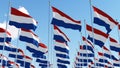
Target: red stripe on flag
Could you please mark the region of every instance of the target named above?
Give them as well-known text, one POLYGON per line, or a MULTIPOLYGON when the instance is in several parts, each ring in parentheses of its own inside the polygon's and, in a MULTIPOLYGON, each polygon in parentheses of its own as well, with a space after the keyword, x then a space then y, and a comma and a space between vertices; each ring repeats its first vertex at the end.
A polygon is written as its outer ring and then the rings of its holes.
POLYGON ((15 8, 11 7, 11 14, 19 16, 27 17, 32 18, 32 17, 27 14, 24 13, 15 8))
POLYGON ((62 16, 67 18, 72 21, 78 24, 82 23, 79 21, 77 21, 73 19, 72 18, 61 11, 54 7, 52 7, 53 12, 57 12, 58 13, 62 16))

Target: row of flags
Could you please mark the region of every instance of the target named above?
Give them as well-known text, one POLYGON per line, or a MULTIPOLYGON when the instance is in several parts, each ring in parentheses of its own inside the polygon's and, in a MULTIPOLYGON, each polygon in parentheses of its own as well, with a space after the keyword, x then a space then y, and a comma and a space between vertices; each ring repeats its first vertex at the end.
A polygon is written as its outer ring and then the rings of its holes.
MULTIPOLYGON (((120 26, 118 22, 117 22, 107 14, 101 10, 93 6, 94 14, 94 19, 93 26, 91 26, 87 24, 86 25, 85 32, 87 29, 88 35, 87 37, 82 36, 82 41, 85 43, 80 45, 80 47, 74 63, 74 68, 79 68, 85 66, 89 66, 89 68, 104 67, 108 68, 107 67, 111 68, 115 66, 120 66, 118 58, 111 54, 111 50, 114 51, 118 52, 119 55, 120 49, 119 44, 114 38, 110 37, 110 33, 115 26, 118 26, 118 29, 120 29, 120 26), (95 49, 95 45, 97 45, 104 51, 102 52, 98 52, 98 54, 100 58, 96 58, 95 49), (109 39, 110 43, 110 50, 105 46, 106 40, 109 39), (105 31, 98 28, 99 27, 103 27, 105 30, 105 31), (111 64, 109 61, 109 60, 113 61, 111 64), (97 25, 98 27, 94 27, 94 25, 97 25)), ((9 57, 14 58, 15 60, 14 64, 18 66, 18 68, 19 68, 19 66, 27 68, 35 68, 35 66, 30 63, 33 61, 33 57, 34 57, 41 68, 46 68, 51 66, 50 60, 49 62, 47 59, 46 54, 48 51, 47 46, 41 42, 39 36, 36 35, 34 31, 36 30, 38 22, 32 17, 29 15, 15 8, 11 7, 11 12, 10 16, 9 25, 14 26, 20 30, 19 39, 20 41, 25 42, 26 47, 26 51, 27 50, 31 53, 32 57, 26 55, 22 49, 16 47, 11 44, 11 39, 12 41, 11 35, 6 29, 0 28, 0 50, 4 50, 9 52, 8 58, 9 57)), ((53 26, 54 30, 54 34, 53 38, 54 42, 54 49, 56 57, 57 67, 60 68, 66 68, 71 64, 69 59, 71 59, 69 55, 69 47, 68 42, 69 44, 70 40, 67 36, 59 27, 63 27, 67 29, 78 30, 80 33, 82 29, 82 25, 81 21, 75 20, 69 16, 58 9, 54 7, 52 7, 53 13, 53 18, 51 22, 51 23, 53 26)), ((6 66, 11 66, 12 63, 13 65, 13 61, 9 61, 9 62, 2 58, 1 61, 3 68, 6 66)))

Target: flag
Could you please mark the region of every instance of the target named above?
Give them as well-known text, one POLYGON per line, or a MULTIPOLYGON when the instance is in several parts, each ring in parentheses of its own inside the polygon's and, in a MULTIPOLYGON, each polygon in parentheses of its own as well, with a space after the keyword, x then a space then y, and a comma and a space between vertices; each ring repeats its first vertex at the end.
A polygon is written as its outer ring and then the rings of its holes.
POLYGON ((0 28, 0 42, 11 42, 11 35, 6 29, 2 28, 0 28))
POLYGON ((117 52, 120 52, 120 45, 114 38, 110 37, 109 36, 110 42, 110 49, 117 52))
POLYGON ((68 37, 55 25, 54 26, 54 40, 66 41, 70 41, 68 37))
POLYGON ((11 7, 11 11, 9 25, 10 25, 14 26, 18 28, 23 28, 28 29, 31 30, 29 29, 35 30, 37 26, 37 23, 30 15, 26 14, 19 10, 15 8, 11 7))
POLYGON ((24 42, 26 42, 32 44, 36 46, 38 46, 39 40, 38 36, 34 34, 31 30, 25 29, 22 28, 21 31, 19 39, 24 42))
POLYGON ((67 44, 65 42, 55 41, 55 42, 54 46, 55 44, 54 48, 56 53, 56 57, 63 58, 69 58, 69 48, 67 44))
POLYGON ((88 39, 93 42, 94 39, 94 44, 95 44, 101 47, 102 49, 102 47, 106 41, 109 35, 95 28, 93 28, 89 25, 86 25, 86 28, 88 32, 88 39))
POLYGON ((54 48, 57 54, 57 52, 61 53, 59 52, 69 54, 69 48, 67 44, 63 42, 55 41, 55 44, 54 48))
POLYGON ((70 41, 68 37, 56 26, 54 24, 54 40, 65 42, 70 41))
POLYGON ((93 6, 94 12, 94 23, 105 28, 106 29, 106 33, 109 34, 109 32, 119 23, 117 22, 111 17, 107 14, 101 10, 93 6))
POLYGON ((81 31, 81 22, 79 21, 77 21, 73 19, 69 16, 61 11, 54 7, 52 7, 53 12, 53 16, 52 23, 54 25, 60 26, 65 28, 69 28, 74 30, 78 30, 81 31))
POLYGON ((28 43, 26 49, 30 52, 31 52, 33 57, 37 57, 38 58, 42 55, 48 52, 48 49, 46 45, 42 43, 37 44, 40 46, 37 47, 33 45, 29 44, 28 43))

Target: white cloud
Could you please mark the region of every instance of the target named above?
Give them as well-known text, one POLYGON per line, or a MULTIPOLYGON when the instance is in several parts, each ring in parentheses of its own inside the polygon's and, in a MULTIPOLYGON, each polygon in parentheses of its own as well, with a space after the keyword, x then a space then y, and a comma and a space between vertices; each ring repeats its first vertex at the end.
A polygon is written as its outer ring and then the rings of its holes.
POLYGON ((19 10, 29 15, 29 13, 24 7, 20 6, 19 6, 18 10, 19 10))
MULTIPOLYGON (((14 39, 18 38, 18 29, 17 28, 13 26, 7 25, 7 31, 11 33, 12 38, 14 39)), ((0 27, 6 29, 6 21, 2 22, 4 23, 0 23, 0 27)))

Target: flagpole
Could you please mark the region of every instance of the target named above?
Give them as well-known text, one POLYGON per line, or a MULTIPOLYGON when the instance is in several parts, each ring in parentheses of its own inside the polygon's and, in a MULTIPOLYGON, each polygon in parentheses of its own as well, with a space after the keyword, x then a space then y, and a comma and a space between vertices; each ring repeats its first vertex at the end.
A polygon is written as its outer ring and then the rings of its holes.
MULTIPOLYGON (((92 10, 91 5, 92 7, 91 0, 89 0, 90 10, 90 18, 91 18, 92 30, 93 42, 94 47, 95 47, 94 40, 94 30, 93 28, 94 24, 93 26, 92 14, 92 10)), ((96 67, 95 58, 94 60, 94 67, 96 67)), ((95 52, 94 54, 94 59, 95 57, 95 52)))
MULTIPOLYGON (((49 25, 50 21, 50 0, 48 2, 48 52, 49 50, 48 55, 48 60, 50 61, 52 57, 50 58, 49 58, 51 53, 50 50, 51 49, 49 44, 50 42, 50 35, 49 37, 50 31, 50 23, 49 25)), ((48 68, 50 68, 49 65, 48 68)))
MULTIPOLYGON (((9 21, 9 16, 11 9, 10 11, 11 3, 10 5, 10 0, 9 1, 8 8, 8 12, 6 20, 7 20, 6 23, 5 32, 4 39, 4 43, 3 47, 2 54, 3 55, 5 48, 5 43, 7 34, 7 30, 9 21)), ((1 68, 2 68, 3 58, 1 60, 1 68)))
MULTIPOLYGON (((50 59, 52 59, 51 64, 55 63, 54 62, 54 57, 55 59, 54 55, 53 51, 54 53, 53 48, 54 41, 51 39, 51 49, 52 53, 51 51, 52 58, 50 59)), ((51 38, 53 38, 53 27, 52 29, 53 25, 51 28, 51 38)), ((52 68, 54 67, 52 64, 52 68)))
MULTIPOLYGON (((84 18, 84 23, 85 35, 85 39, 86 37, 86 20, 84 18)), ((86 49, 87 51, 87 47, 86 45, 86 49)), ((88 54, 87 57, 89 57, 88 54)), ((85 44, 87 45, 86 42, 85 44)), ((87 60, 87 62, 88 62, 88 61, 87 60)), ((88 65, 87 66, 88 68, 88 65)))

